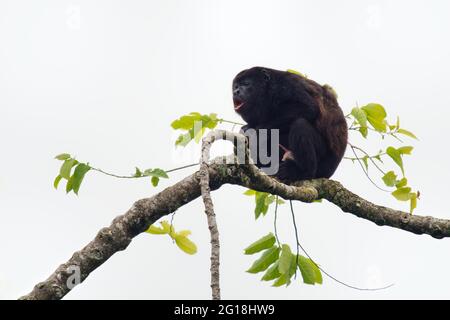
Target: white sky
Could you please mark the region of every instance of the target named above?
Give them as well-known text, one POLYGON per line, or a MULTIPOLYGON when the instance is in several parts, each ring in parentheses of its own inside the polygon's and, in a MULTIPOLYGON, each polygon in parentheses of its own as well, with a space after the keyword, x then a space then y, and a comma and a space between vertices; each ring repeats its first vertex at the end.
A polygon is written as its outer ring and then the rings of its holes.
MULTIPOLYGON (((450 2, 442 1, 177 1, 22 1, 2 0, 0 4, 0 210, 0 298, 15 298, 30 291, 35 283, 45 279, 57 266, 90 241, 99 229, 127 210, 136 199, 150 196, 194 170, 190 169, 175 174, 155 190, 148 181, 119 181, 92 173, 88 175, 78 197, 53 190, 52 182, 60 164, 51 157, 62 152, 68 152, 103 169, 125 174, 130 173, 135 166, 171 168, 198 159, 199 153, 174 154, 173 134, 169 125, 172 120, 190 111, 215 112, 224 118, 239 121, 232 108, 230 87, 233 76, 241 69, 257 65, 281 69, 295 68, 320 82, 332 85, 338 93, 341 106, 347 112, 357 103, 380 102, 386 107, 392 121, 400 114, 402 125, 420 136, 412 157, 405 161, 410 184, 423 193, 416 213, 450 218, 446 203, 450 173, 448 169, 449 61, 450 2)), ((449 298, 450 273, 449 239, 436 240, 373 224, 342 212, 331 204, 295 204, 301 240, 312 256, 328 271, 343 281, 362 287, 395 283, 395 287, 379 292, 361 292, 348 289, 326 278, 323 286, 310 287, 297 282, 286 288, 273 288, 245 272, 255 258, 242 255, 242 248, 271 230, 273 211, 264 219, 254 222, 252 201, 242 195, 243 188, 226 186, 214 194, 222 245, 222 298, 289 299, 332 298, 449 298)), ((173 298, 209 299, 209 236, 201 201, 197 200, 178 211, 174 222, 177 228, 190 229, 199 248, 198 255, 188 256, 177 249, 168 238, 142 234, 135 239, 126 251, 115 255, 68 295, 67 299, 116 298, 156 299, 173 298)), ((373 202, 405 210, 407 205, 376 189, 369 183, 357 165, 345 161, 334 176, 350 189, 373 202)), ((280 236, 286 241, 294 240, 288 206, 280 211, 280 236)), ((375 153, 379 147, 377 138, 363 143, 375 153)), ((355 134, 351 141, 362 144, 355 134)))

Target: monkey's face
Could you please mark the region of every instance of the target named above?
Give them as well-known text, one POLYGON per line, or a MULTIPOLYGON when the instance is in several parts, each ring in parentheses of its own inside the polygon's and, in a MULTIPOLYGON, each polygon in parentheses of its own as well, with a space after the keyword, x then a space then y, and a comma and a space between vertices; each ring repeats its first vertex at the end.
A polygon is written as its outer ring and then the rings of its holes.
POLYGON ((270 108, 267 108, 267 104, 271 101, 270 92, 271 70, 260 67, 254 67, 242 71, 234 78, 232 86, 233 94, 234 110, 248 123, 260 122, 268 116, 270 108))

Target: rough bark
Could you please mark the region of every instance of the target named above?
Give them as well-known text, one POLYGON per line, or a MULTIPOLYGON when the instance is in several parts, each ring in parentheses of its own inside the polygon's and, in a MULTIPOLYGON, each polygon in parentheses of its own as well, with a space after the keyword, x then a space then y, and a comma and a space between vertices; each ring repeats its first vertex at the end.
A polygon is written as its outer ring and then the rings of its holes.
POLYGON ((214 190, 225 184, 239 185, 259 191, 268 192, 288 200, 295 200, 307 202, 322 198, 327 200, 339 207, 344 211, 373 222, 380 226, 388 226, 419 234, 427 234, 438 239, 450 236, 450 220, 414 215, 374 204, 362 198, 343 187, 339 182, 326 179, 319 179, 303 182, 293 186, 286 185, 271 178, 260 171, 252 164, 241 165, 237 164, 227 164, 231 158, 220 158, 203 168, 202 173, 198 171, 152 197, 139 200, 124 214, 114 219, 110 226, 100 230, 94 240, 82 249, 74 253, 72 257, 65 263, 59 266, 48 279, 36 285, 30 293, 20 299, 62 299, 71 289, 67 281, 74 266, 80 268, 81 274, 81 283, 92 272, 105 262, 116 252, 125 250, 135 236, 144 231, 161 217, 174 211, 197 198, 201 195, 201 176, 205 177, 205 168, 209 179, 209 189, 214 190))
POLYGON ((211 262, 210 268, 212 297, 213 300, 220 300, 220 247, 219 234, 213 202, 211 196, 209 170, 208 172, 209 165, 210 149, 215 140, 215 135, 211 133, 203 139, 201 157, 200 163, 201 163, 199 172, 201 193, 204 204, 206 216, 207 216, 208 227, 210 232, 211 254, 210 258, 211 262))

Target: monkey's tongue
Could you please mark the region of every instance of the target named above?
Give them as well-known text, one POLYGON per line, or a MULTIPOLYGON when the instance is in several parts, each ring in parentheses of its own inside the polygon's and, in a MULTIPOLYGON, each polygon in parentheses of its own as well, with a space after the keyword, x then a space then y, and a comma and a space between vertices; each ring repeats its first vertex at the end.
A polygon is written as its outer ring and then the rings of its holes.
POLYGON ((242 108, 242 107, 244 104, 244 102, 237 102, 237 100, 234 104, 234 108, 236 112, 237 111, 242 108))

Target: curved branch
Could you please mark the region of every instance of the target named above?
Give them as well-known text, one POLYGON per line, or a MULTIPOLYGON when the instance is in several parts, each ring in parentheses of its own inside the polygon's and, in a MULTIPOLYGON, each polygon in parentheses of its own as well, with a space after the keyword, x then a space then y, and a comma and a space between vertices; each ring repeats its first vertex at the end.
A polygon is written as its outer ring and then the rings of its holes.
MULTIPOLYGON (((385 225, 418 234, 427 234, 438 239, 450 236, 450 220, 415 215, 381 206, 376 205, 362 198, 343 187, 339 182, 326 179, 319 179, 301 182, 292 186, 286 185, 264 174, 252 164, 230 164, 230 158, 220 157, 208 166, 209 184, 211 190, 215 190, 226 184, 238 185, 264 192, 268 192, 288 200, 296 200, 304 202, 311 202, 317 199, 323 198, 333 203, 344 211, 373 222, 381 226, 385 225)), ((197 198, 201 195, 200 178, 200 173, 196 172, 152 197, 139 200, 124 214, 114 219, 110 226, 100 230, 94 240, 82 249, 74 254, 67 262, 59 266, 53 274, 46 280, 36 285, 30 293, 20 299, 62 299, 72 288, 69 282, 74 267, 80 269, 80 283, 84 280, 96 269, 110 258, 114 253, 126 249, 134 237, 144 231, 161 217, 174 211, 197 198)), ((242 138, 241 135, 228 133, 232 137, 242 138)))

